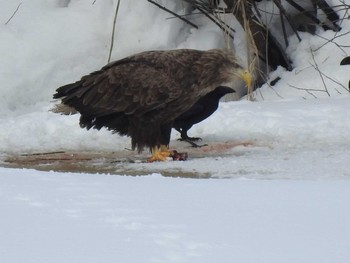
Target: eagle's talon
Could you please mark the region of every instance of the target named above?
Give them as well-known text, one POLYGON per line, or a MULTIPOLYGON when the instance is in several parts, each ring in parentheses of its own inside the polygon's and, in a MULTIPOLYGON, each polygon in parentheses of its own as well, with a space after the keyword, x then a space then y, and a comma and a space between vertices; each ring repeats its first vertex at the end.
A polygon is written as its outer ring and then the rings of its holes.
POLYGON ((170 153, 166 154, 161 152, 156 153, 158 154, 153 154, 152 157, 151 157, 146 161, 150 163, 150 162, 161 161, 166 161, 167 159, 170 155, 170 153))
POLYGON ((167 147, 162 145, 160 149, 157 148, 159 147, 154 147, 152 150, 152 157, 151 157, 146 161, 149 162, 162 161, 166 161, 171 154, 168 150, 167 147))

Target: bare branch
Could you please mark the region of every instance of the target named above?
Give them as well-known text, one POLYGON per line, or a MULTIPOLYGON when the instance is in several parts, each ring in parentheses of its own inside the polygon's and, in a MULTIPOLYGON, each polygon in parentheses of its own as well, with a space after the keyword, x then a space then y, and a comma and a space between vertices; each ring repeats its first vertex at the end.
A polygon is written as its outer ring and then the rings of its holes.
MULTIPOLYGON (((348 92, 350 92, 350 90, 347 88, 341 83, 333 78, 332 78, 328 76, 322 72, 320 72, 324 77, 333 82, 344 89, 348 92)), ((342 93, 339 91, 337 90, 339 89, 333 88, 340 94, 342 93)))
POLYGON ((154 1, 150 0, 146 0, 149 2, 153 4, 163 10, 164 10, 169 13, 180 19, 186 23, 197 29, 198 29, 198 26, 186 19, 172 11, 163 6, 160 5, 154 1))
POLYGON ((10 18, 6 21, 5 25, 7 25, 12 19, 18 11, 20 7, 22 4, 22 2, 20 2, 16 9, 10 18))
POLYGON ((234 34, 235 30, 222 20, 218 15, 218 14, 223 13, 221 9, 220 10, 214 9, 208 5, 208 3, 201 0, 182 0, 190 4, 195 8, 202 14, 204 15, 214 23, 226 34, 232 39, 234 39, 233 32, 234 34))
POLYGON ((278 8, 279 8, 280 12, 286 19, 292 28, 299 41, 301 41, 301 38, 299 34, 298 33, 297 29, 296 29, 293 21, 290 16, 287 12, 283 6, 281 2, 281 0, 273 0, 273 1, 278 8))
POLYGON ((325 81, 321 72, 315 59, 314 54, 314 53, 310 47, 310 50, 314 64, 311 64, 318 73, 322 81, 325 91, 326 92, 329 97, 330 95, 330 94, 327 87, 325 83, 325 81))
POLYGON ((336 39, 340 37, 344 36, 348 34, 350 34, 350 31, 347 31, 342 34, 338 34, 338 32, 336 32, 334 37, 332 39, 328 39, 319 35, 315 35, 317 36, 325 40, 326 40, 326 42, 317 48, 312 51, 317 51, 321 49, 321 48, 329 43, 333 43, 335 45, 346 54, 347 54, 343 48, 346 47, 346 48, 350 47, 350 45, 341 45, 338 43, 334 41, 336 39))
POLYGON ((295 89, 304 91, 306 92, 315 98, 316 98, 318 97, 311 92, 326 92, 323 90, 314 89, 300 88, 290 84, 287 85, 295 89))
MULTIPOLYGON (((234 39, 234 37, 231 33, 227 31, 227 28, 231 29, 231 31, 234 31, 232 28, 225 24, 226 26, 226 28, 222 26, 222 25, 206 12, 201 8, 197 6, 197 9, 213 22, 221 29, 226 33, 228 34, 231 39, 234 39)), ((224 22, 222 21, 221 21, 222 23, 224 22)))
MULTIPOLYGON (((314 52, 310 49, 311 55, 312 55, 313 63, 310 63, 310 64, 318 73, 322 81, 324 87, 323 91, 322 89, 315 89, 301 88, 288 84, 291 87, 295 89, 304 91, 306 92, 315 98, 317 98, 317 96, 313 93, 316 92, 320 92, 325 93, 329 96, 331 96, 331 95, 328 90, 327 86, 325 82, 325 78, 326 78, 332 81, 343 88, 344 89, 349 92, 349 90, 343 85, 339 82, 332 78, 326 75, 320 70, 318 65, 316 61, 314 56, 314 52)), ((336 88, 333 89, 339 94, 341 94, 341 92, 336 88)))
POLYGON ((118 0, 117 4, 114 18, 113 25, 111 40, 110 48, 109 52, 108 63, 110 62, 111 56, 113 50, 114 42, 115 29, 117 16, 118 14, 120 2, 122 0, 118 0))

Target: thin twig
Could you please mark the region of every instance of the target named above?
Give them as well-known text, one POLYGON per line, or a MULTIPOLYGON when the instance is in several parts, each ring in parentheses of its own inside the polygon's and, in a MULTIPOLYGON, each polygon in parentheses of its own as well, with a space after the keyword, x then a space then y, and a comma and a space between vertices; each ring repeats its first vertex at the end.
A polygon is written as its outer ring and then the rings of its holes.
POLYGON ((336 32, 334 37, 332 39, 328 39, 320 35, 315 34, 317 36, 325 40, 326 40, 326 42, 317 48, 313 50, 315 52, 321 49, 321 48, 329 43, 332 43, 337 46, 340 50, 344 52, 344 54, 347 54, 345 50, 342 48, 346 48, 350 47, 350 45, 340 45, 339 43, 335 42, 335 39, 342 37, 346 35, 350 34, 350 31, 347 31, 341 34, 338 34, 338 32, 336 32))
POLYGON ((312 89, 300 88, 290 84, 287 85, 295 89, 304 91, 306 92, 315 98, 316 98, 318 97, 311 92, 326 92, 323 90, 312 89))
POLYGON ((209 19, 214 23, 221 29, 225 32, 226 31, 227 31, 227 35, 232 39, 234 39, 234 38, 233 34, 232 34, 225 29, 222 25, 206 12, 201 8, 197 6, 196 8, 202 13, 209 19))
POLYGON ((186 23, 197 29, 198 29, 198 26, 188 20, 177 14, 166 8, 151 0, 149 0, 147 1, 153 4, 163 10, 164 10, 169 13, 180 19, 186 23))
POLYGON ((326 92, 329 97, 330 95, 330 94, 326 85, 325 81, 321 72, 315 59, 314 53, 313 52, 311 48, 310 49, 310 50, 314 64, 315 65, 311 64, 318 73, 321 79, 326 92))
POLYGON ((5 25, 7 25, 12 19, 18 11, 20 7, 22 4, 22 2, 20 2, 17 7, 16 9, 10 18, 6 21, 5 25))
POLYGON ((273 0, 274 4, 278 7, 280 11, 286 19, 287 20, 289 24, 292 28, 299 41, 301 41, 301 38, 296 28, 295 27, 294 23, 292 19, 283 6, 280 0, 273 0))
MULTIPOLYGON (((348 89, 342 84, 338 81, 328 76, 322 72, 320 72, 324 77, 333 82, 344 89, 348 92, 350 92, 350 90, 348 89)), ((339 91, 335 88, 334 88, 340 95, 342 93, 339 91)))
POLYGON ((280 18, 281 24, 283 35, 285 41, 285 45, 288 47, 289 44, 288 39, 287 33, 286 31, 286 27, 284 21, 284 17, 282 12, 280 12, 280 18))
POLYGON ((113 50, 114 42, 115 29, 117 16, 118 14, 120 2, 122 0, 118 0, 115 13, 113 24, 112 34, 110 48, 109 52, 108 63, 109 63, 111 59, 111 55, 113 50))
MULTIPOLYGON (((289 84, 289 86, 293 88, 298 90, 302 90, 306 92, 315 98, 317 98, 316 95, 313 94, 313 92, 321 92, 325 93, 329 96, 331 96, 326 85, 324 78, 326 78, 332 81, 340 86, 346 90, 349 91, 349 90, 340 83, 337 81, 329 77, 322 72, 320 70, 314 56, 314 53, 311 49, 311 53, 314 64, 310 63, 310 64, 318 73, 322 81, 324 88, 324 90, 318 89, 299 88, 295 86, 289 84)), ((339 89, 334 88, 336 92, 337 92, 340 94, 342 93, 338 90, 339 89)))
POLYGON ((214 23, 225 33, 229 35, 232 40, 234 38, 233 33, 236 31, 216 15, 223 12, 221 12, 208 7, 208 3, 207 2, 199 1, 183 0, 188 3, 189 3, 214 23), (229 31, 232 32, 232 33, 229 33, 229 31))

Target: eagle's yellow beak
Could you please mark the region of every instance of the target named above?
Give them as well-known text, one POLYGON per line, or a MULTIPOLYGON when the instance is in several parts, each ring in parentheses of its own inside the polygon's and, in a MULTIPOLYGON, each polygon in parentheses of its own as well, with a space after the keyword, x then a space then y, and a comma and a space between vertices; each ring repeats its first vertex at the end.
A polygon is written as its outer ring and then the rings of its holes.
POLYGON ((251 74, 246 70, 242 70, 239 74, 240 78, 245 82, 248 88, 250 87, 252 83, 252 79, 253 79, 251 74))

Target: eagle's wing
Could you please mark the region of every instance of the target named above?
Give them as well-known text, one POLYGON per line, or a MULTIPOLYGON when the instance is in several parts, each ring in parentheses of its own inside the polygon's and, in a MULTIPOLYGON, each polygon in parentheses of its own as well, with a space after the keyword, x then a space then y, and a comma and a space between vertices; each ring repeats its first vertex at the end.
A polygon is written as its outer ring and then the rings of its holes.
POLYGON ((180 87, 180 83, 176 82, 174 77, 170 74, 168 70, 160 65, 146 61, 133 59, 128 61, 124 59, 118 63, 108 65, 100 70, 84 77, 78 82, 63 87, 57 90, 57 93, 63 93, 61 89, 65 89, 63 103, 75 108, 83 114, 87 114, 93 116, 102 116, 118 112, 122 112, 126 114, 144 114, 152 110, 165 107, 168 102, 178 99, 182 95, 186 94, 186 88, 180 87))

